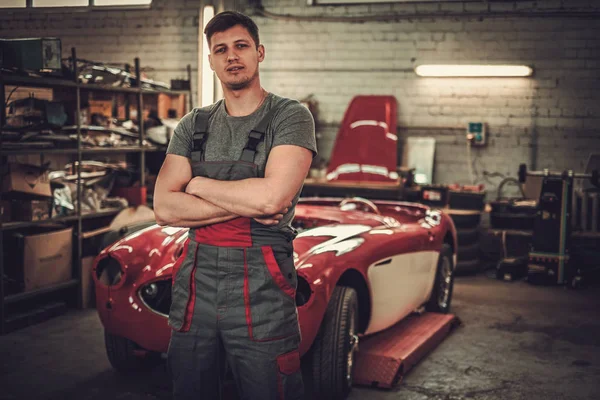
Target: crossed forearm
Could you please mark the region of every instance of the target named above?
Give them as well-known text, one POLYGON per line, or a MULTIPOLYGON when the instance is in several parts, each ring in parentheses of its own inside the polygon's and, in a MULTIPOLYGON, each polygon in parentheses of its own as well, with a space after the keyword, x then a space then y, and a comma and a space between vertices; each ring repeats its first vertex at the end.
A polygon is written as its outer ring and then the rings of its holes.
POLYGON ((169 192, 168 194, 155 198, 155 214, 158 225, 166 225, 180 227, 198 227, 226 221, 233 219, 239 216, 216 205, 208 201, 186 193, 176 192, 169 192))
POLYGON ((272 189, 264 178, 250 178, 242 180, 232 181, 221 181, 200 177, 196 177, 191 180, 186 189, 186 193, 192 194, 213 204, 217 204, 225 210, 237 215, 254 218, 279 213, 286 206, 275 200, 272 189))

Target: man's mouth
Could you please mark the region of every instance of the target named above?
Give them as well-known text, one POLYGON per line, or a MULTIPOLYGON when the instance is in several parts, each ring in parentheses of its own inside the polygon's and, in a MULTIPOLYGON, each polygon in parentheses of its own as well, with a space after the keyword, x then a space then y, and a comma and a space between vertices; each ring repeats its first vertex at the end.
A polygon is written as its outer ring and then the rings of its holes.
POLYGON ((227 71, 230 72, 236 72, 241 70, 245 68, 241 66, 233 66, 235 67, 231 67, 227 68, 227 71))

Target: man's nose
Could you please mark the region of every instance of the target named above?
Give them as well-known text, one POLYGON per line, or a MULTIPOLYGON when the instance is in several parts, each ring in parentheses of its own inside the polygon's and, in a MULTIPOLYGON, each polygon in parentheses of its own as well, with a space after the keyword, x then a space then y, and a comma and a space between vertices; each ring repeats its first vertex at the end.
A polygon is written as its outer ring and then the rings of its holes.
POLYGON ((230 61, 234 61, 238 59, 237 53, 233 50, 230 50, 228 53, 227 60, 230 61))

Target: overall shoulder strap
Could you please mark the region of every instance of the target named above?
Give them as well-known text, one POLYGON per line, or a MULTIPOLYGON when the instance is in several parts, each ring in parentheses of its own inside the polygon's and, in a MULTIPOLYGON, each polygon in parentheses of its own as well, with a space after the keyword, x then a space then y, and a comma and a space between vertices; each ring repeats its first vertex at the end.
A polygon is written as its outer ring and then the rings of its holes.
POLYGON ((276 113, 283 105, 287 104, 287 102, 283 102, 271 108, 268 112, 260 121, 256 127, 251 130, 248 136, 248 140, 246 145, 242 152, 240 159, 241 161, 253 163, 256 154, 256 150, 259 143, 264 140, 267 128, 276 113))
POLYGON ((218 108, 222 101, 218 101, 210 110, 197 110, 194 117, 193 149, 192 148, 191 159, 194 162, 199 162, 203 160, 207 138, 208 138, 208 126, 209 118, 218 108))

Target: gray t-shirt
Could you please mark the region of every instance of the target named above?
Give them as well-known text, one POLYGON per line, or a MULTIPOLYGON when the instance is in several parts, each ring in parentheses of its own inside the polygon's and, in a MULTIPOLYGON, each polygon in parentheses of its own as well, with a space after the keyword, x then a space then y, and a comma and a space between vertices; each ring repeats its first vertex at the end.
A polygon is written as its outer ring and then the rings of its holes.
MULTIPOLYGON (((259 176, 263 177, 270 149, 279 145, 294 145, 306 148, 312 152, 314 157, 317 153, 314 124, 312 116, 308 109, 295 100, 285 98, 269 93, 260 107, 250 115, 241 117, 234 117, 227 114, 224 101, 220 101, 212 105, 200 109, 210 112, 208 127, 208 136, 205 147, 204 161, 236 161, 240 159, 243 149, 247 144, 249 132, 254 129, 272 107, 281 105, 268 126, 264 139, 258 146, 254 162, 258 165, 259 176)), ((167 153, 179 155, 190 158, 193 147, 194 119, 196 108, 182 118, 174 130, 174 134, 168 146, 167 153)), ((295 196, 292 207, 275 229, 290 232, 294 209, 300 194, 300 190, 295 196)))

